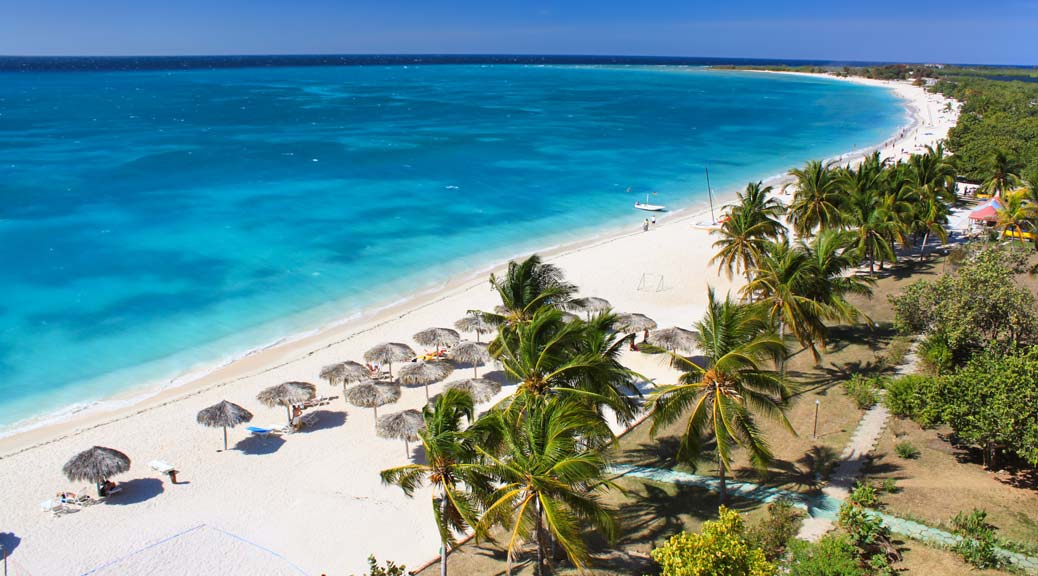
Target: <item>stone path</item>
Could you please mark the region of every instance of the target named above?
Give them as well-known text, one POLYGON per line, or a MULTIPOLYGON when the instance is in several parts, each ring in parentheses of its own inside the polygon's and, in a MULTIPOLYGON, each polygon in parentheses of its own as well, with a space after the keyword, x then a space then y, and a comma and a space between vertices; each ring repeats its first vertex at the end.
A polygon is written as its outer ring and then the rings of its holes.
MULTIPOLYGON (((805 521, 818 520, 832 523, 837 519, 843 500, 825 493, 814 495, 795 492, 742 481, 727 481, 726 486, 728 493, 736 497, 764 502, 786 499, 807 512, 809 516, 805 521)), ((618 464, 610 466, 609 472, 627 477, 641 478, 657 482, 704 488, 715 492, 719 490, 719 478, 692 474, 666 469, 618 464)), ((961 540, 960 536, 916 522, 889 515, 875 510, 867 510, 868 514, 880 518, 892 533, 911 538, 918 541, 944 547, 951 547, 961 540)), ((1038 559, 997 547, 996 553, 1010 563, 1028 572, 1038 573, 1038 559)))
MULTIPOLYGON (((847 498, 867 461, 869 453, 873 450, 885 427, 890 414, 881 401, 865 412, 853 435, 841 455, 841 459, 834 471, 829 482, 822 490, 824 495, 842 502, 847 498)), ((805 520, 797 537, 812 542, 816 541, 833 528, 833 519, 817 517, 812 517, 805 520)), ((914 345, 906 355, 903 361, 896 371, 899 376, 914 373, 918 359, 914 345)))

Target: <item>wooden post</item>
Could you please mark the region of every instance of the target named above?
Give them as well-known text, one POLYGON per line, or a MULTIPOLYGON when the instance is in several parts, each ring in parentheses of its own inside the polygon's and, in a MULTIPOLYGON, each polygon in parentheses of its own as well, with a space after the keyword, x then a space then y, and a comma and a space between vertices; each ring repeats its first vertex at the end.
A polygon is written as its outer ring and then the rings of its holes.
POLYGON ((817 438, 817 432, 818 420, 820 401, 816 399, 815 404, 814 423, 812 437, 813 439, 817 438))

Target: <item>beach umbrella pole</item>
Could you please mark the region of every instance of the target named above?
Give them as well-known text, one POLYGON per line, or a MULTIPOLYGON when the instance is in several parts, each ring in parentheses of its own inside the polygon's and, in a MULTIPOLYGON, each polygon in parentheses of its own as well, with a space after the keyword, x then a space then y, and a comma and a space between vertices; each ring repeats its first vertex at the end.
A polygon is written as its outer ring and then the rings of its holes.
POLYGON ((223 434, 224 446, 224 450, 225 452, 228 448, 227 430, 226 426, 223 426, 223 434))

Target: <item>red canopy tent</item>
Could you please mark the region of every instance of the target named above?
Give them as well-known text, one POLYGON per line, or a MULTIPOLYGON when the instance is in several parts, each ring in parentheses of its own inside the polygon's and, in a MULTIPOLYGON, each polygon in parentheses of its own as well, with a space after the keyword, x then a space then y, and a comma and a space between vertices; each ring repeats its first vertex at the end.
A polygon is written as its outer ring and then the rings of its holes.
POLYGON ((1003 208, 1003 207, 997 198, 992 198, 979 206, 969 214, 969 219, 974 221, 995 222, 997 221, 997 212, 1003 208))

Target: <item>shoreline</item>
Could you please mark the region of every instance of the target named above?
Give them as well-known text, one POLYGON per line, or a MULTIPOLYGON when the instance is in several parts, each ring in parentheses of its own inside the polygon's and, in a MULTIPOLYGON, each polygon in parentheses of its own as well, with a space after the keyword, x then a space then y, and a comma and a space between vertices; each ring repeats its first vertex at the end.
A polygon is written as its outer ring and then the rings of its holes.
MULTIPOLYGON (((461 274, 372 314, 302 336, 217 367, 193 382, 163 391, 135 405, 105 412, 89 413, 0 440, 0 478, 8 503, 4 530, 18 540, 10 561, 17 574, 84 574, 102 567, 113 573, 166 575, 180 574, 182 561, 189 561, 198 574, 260 573, 274 575, 362 573, 369 555, 415 567, 434 557, 441 542, 429 513, 430 488, 419 488, 412 498, 381 482, 379 471, 412 462, 421 454, 414 446, 376 436, 374 411, 348 405, 341 390, 317 379, 322 365, 357 357, 379 341, 410 341, 410 335, 429 326, 448 325, 472 308, 489 309, 499 300, 486 283, 487 270, 501 270, 502 263, 461 274), (220 429, 202 427, 195 422, 195 412, 222 400, 239 403, 254 414, 253 426, 285 423, 285 409, 265 407, 255 400, 258 390, 290 379, 317 382, 319 394, 341 397, 312 411, 318 424, 294 434, 264 438, 253 436, 241 427, 228 430, 230 449, 224 452, 220 429), (67 480, 60 469, 70 456, 92 445, 111 446, 133 459, 129 471, 115 478, 124 489, 118 499, 58 518, 42 512, 36 504, 60 491, 92 490, 67 480), (169 461, 179 472, 177 485, 151 467, 150 460, 169 461)), ((583 295, 607 298, 617 311, 645 313, 662 327, 687 325, 704 312, 707 288, 732 292, 744 282, 738 274, 730 278, 708 263, 713 253, 711 233, 695 225, 709 213, 703 201, 669 213, 647 232, 633 226, 600 229, 598 234, 540 252, 561 268, 583 295)), ((673 382, 679 373, 660 357, 624 350, 619 361, 647 379, 638 386, 646 391, 656 383, 673 382)), ((405 386, 397 403, 378 410, 382 414, 426 406, 426 389, 405 386)), ((913 139, 913 129, 904 129, 906 138, 876 145, 889 152, 936 140, 942 135, 913 139)), ((912 118, 922 118, 929 101, 921 89, 895 87, 921 107, 912 109, 912 118)), ((479 376, 504 380, 493 365, 480 368, 479 376)), ((717 194, 715 208, 734 196, 737 188, 717 194)), ((506 382, 495 401, 510 394, 516 385, 506 382)), ((789 179, 780 173, 765 180, 774 186, 789 179)), ((846 152, 832 159, 851 163, 854 154, 846 152)), ((429 395, 443 391, 442 382, 429 386, 429 395)), ((448 379, 471 377, 464 368, 448 379)), ((950 118, 932 133, 949 128, 950 118)), ((613 422, 614 433, 625 428, 613 422)))
MULTIPOLYGON (((595 232, 577 239, 526 252, 518 252, 504 258, 495 258, 495 263, 454 275, 443 281, 422 286, 412 292, 372 305, 365 311, 351 313, 316 326, 285 335, 268 342, 213 361, 185 369, 172 376, 122 390, 115 394, 83 404, 70 405, 0 427, 0 460, 36 447, 45 445, 120 421, 132 416, 292 364, 313 355, 317 351, 348 342, 392 321, 401 319, 444 300, 484 286, 489 274, 503 272, 509 260, 521 259, 535 253, 550 261, 641 233, 640 229, 608 223, 595 232), (267 364, 264 369, 253 364, 267 364)), ((849 82, 886 89, 896 96, 904 109, 906 123, 899 126, 894 134, 877 144, 852 150, 824 159, 824 162, 855 163, 871 153, 904 140, 925 125, 925 118, 913 99, 901 93, 897 88, 922 89, 897 82, 786 71, 759 71, 739 70, 735 73, 782 74, 849 82)), ((659 221, 661 226, 691 221, 693 226, 711 211, 704 201, 664 212, 659 221)), ((761 178, 764 185, 776 187, 774 194, 783 197, 782 187, 792 179, 785 172, 761 178)), ((715 211, 719 213, 734 200, 741 187, 715 193, 715 211)))

